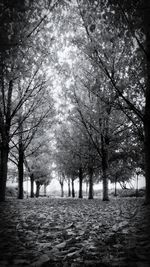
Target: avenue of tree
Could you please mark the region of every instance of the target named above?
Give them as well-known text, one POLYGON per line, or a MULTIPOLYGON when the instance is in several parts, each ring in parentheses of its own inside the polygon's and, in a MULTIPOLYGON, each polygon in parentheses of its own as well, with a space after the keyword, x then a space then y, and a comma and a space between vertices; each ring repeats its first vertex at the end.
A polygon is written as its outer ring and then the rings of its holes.
POLYGON ((41 185, 47 186, 53 177, 53 172, 57 176, 61 187, 62 197, 64 181, 68 182, 68 196, 75 196, 74 187, 74 182, 77 178, 79 182, 79 198, 83 197, 82 187, 84 181, 88 186, 88 198, 93 199, 93 184, 102 181, 103 187, 103 201, 109 200, 108 180, 115 184, 119 183, 123 186, 136 175, 143 174, 146 180, 146 188, 145 203, 150 203, 150 19, 149 15, 150 5, 149 0, 141 1, 112 1, 70 0, 54 1, 50 0, 32 1, 0 1, 0 34, 1 38, 0 51, 0 201, 5 201, 6 184, 9 174, 13 168, 18 177, 18 198, 23 199, 23 181, 29 176, 31 183, 31 197, 33 197, 34 180, 36 184, 36 195, 38 196, 41 185))

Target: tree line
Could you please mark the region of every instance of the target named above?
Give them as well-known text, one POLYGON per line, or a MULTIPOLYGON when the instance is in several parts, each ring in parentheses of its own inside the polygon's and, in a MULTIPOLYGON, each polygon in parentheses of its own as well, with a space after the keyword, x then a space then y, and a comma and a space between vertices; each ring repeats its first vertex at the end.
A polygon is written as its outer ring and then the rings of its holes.
POLYGON ((1 86, 0 127, 1 149, 0 166, 0 197, 3 202, 5 198, 5 191, 7 176, 7 165, 9 156, 17 164, 19 176, 20 199, 23 194, 23 164, 26 166, 33 179, 33 172, 36 177, 41 177, 42 182, 42 174, 38 175, 36 171, 44 173, 43 177, 47 177, 50 172, 49 161, 51 153, 60 177, 64 177, 73 183, 78 176, 80 187, 78 196, 82 197, 82 185, 83 179, 87 179, 89 184, 89 198, 93 198, 93 183, 97 180, 103 180, 103 200, 109 200, 108 189, 108 179, 115 183, 129 180, 138 169, 146 176, 146 203, 150 202, 150 169, 149 158, 150 151, 149 138, 150 130, 149 93, 150 89, 149 72, 149 37, 149 1, 123 1, 120 5, 120 1, 77 1, 46 1, 30 3, 15 1, 11 4, 2 2, 1 7, 1 27, 0 31, 2 38, 0 50, 1 64, 0 77, 1 86), (53 132, 55 137, 55 144, 47 156, 39 153, 38 146, 45 151, 43 147, 46 143, 45 134, 49 131, 53 132), (61 88, 59 108, 55 110, 50 87, 54 90, 59 82, 61 88), (45 66, 53 66, 52 84, 46 81, 45 66), (41 161, 44 167, 40 171, 41 161), (55 120, 55 127, 51 127, 55 120))
MULTIPOLYGON (((30 176, 33 177, 37 167, 33 162, 32 156, 36 157, 37 150, 42 147, 44 141, 46 146, 47 138, 45 138, 46 127, 46 123, 49 123, 49 129, 52 124, 52 118, 54 113, 53 102, 50 90, 50 84, 48 84, 44 70, 47 63, 47 56, 50 52, 48 49, 49 42, 46 48, 45 43, 47 36, 46 22, 48 24, 48 15, 54 7, 47 1, 39 2, 37 5, 35 1, 10 1, 1 1, 0 6, 1 21, 0 32, 1 36, 0 53, 0 201, 5 201, 5 196, 8 167, 9 160, 15 164, 18 170, 19 198, 23 198, 23 190, 24 168, 26 165, 30 176)), ((36 165, 40 166, 37 158, 36 165)), ((46 165, 45 170, 46 173, 46 165)))
MULTIPOLYGON (((75 49, 74 54, 69 52, 72 64, 68 61, 61 63, 65 77, 62 83, 68 82, 63 86, 64 102, 61 108, 61 113, 64 106, 68 106, 68 117, 60 127, 60 132, 57 139, 58 151, 56 162, 64 174, 72 180, 78 177, 81 189, 83 178, 89 180, 89 198, 93 197, 93 188, 94 176, 103 181, 103 200, 108 200, 108 179, 115 182, 126 181, 139 171, 146 175, 146 190, 148 190, 148 179, 145 172, 145 166, 148 166, 145 156, 148 146, 145 147, 146 138, 145 131, 145 98, 147 74, 146 71, 147 59, 145 56, 146 43, 144 27, 147 26, 144 14, 145 9, 141 1, 129 5, 125 0, 122 5, 112 1, 95 1, 94 3, 90 1, 77 1, 76 5, 72 6, 72 11, 63 14, 64 28, 67 33, 67 40, 75 49)), ((150 195, 146 192, 146 203, 150 195)), ((57 46, 59 47, 63 46, 63 42, 57 46)), ((67 108, 63 110, 65 114, 67 108)), ((64 31, 61 35, 65 36, 64 31)))

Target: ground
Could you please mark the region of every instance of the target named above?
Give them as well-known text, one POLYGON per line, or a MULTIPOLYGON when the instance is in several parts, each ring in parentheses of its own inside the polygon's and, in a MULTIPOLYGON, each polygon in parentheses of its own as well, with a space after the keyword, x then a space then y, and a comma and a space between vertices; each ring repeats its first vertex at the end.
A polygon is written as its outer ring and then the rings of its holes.
POLYGON ((14 198, 8 198, 5 203, 0 205, 0 267, 20 267, 24 266, 39 267, 84 267, 125 266, 146 267, 150 266, 150 235, 149 231, 150 227, 150 206, 143 206, 144 199, 131 197, 129 198, 113 198, 108 202, 104 202, 99 199, 90 200, 84 199, 56 199, 46 198, 17 200, 14 198))

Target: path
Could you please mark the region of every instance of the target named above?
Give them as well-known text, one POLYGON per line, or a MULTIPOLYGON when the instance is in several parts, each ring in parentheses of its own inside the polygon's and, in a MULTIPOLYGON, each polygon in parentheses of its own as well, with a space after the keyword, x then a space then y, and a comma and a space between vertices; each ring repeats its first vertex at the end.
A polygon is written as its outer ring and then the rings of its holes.
POLYGON ((0 206, 0 267, 32 267, 36 266, 49 267, 94 267, 99 266, 101 267, 108 266, 150 267, 150 210, 148 206, 142 206, 143 199, 112 199, 109 203, 105 203, 98 199, 93 200, 63 199, 58 199, 42 198, 37 200, 35 199, 23 200, 9 199, 0 206))

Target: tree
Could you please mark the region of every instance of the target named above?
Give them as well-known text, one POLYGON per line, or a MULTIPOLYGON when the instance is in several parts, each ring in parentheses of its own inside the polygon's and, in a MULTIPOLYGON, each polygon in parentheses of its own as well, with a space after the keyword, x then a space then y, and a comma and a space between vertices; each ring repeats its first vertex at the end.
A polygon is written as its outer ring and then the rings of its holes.
POLYGON ((33 156, 32 161, 30 164, 30 177, 32 176, 36 184, 36 197, 39 197, 40 191, 41 184, 42 185, 48 185, 50 182, 52 178, 51 171, 50 167, 51 167, 49 160, 48 155, 47 153, 41 153, 38 155, 37 153, 36 157, 34 157, 33 156))
POLYGON ((68 197, 72 196, 71 195, 71 190, 70 177, 67 178, 68 188, 68 197))
POLYGON ((53 104, 52 99, 49 95, 48 89, 45 85, 45 81, 43 75, 40 74, 40 76, 35 76, 33 82, 33 76, 31 76, 32 82, 32 87, 26 81, 22 82, 22 88, 19 88, 19 96, 18 98, 21 102, 23 99, 24 92, 26 92, 26 96, 27 98, 25 102, 19 110, 16 115, 16 119, 18 122, 18 124, 13 126, 13 132, 11 136, 10 145, 10 155, 16 158, 18 157, 17 161, 18 169, 18 181, 19 185, 18 189, 18 198, 23 199, 23 188, 24 166, 23 168, 24 163, 25 153, 28 148, 29 147, 31 143, 34 138, 37 140, 36 132, 39 131, 41 134, 42 130, 38 129, 41 127, 47 128, 46 125, 48 122, 49 128, 51 127, 54 114, 53 104), (41 79, 39 82, 39 78, 41 79), (15 157, 14 155, 15 152, 15 157))
MULTIPOLYGON (((110 155, 110 141, 114 138, 110 134, 112 129, 114 128, 114 110, 113 95, 111 100, 111 97, 109 91, 109 87, 101 85, 96 82, 96 86, 97 90, 96 97, 93 93, 92 97, 87 98, 87 94, 92 95, 91 91, 84 94, 83 98, 79 97, 79 93, 75 93, 74 98, 77 104, 77 110, 79 114, 81 122, 83 125, 89 137, 89 153, 88 151, 89 157, 88 167, 89 179, 89 198, 93 198, 93 179, 95 160, 98 155, 100 163, 98 167, 102 169, 103 183, 103 200, 106 201, 108 200, 108 163, 109 159, 108 156, 108 152, 110 155), (107 102, 109 96, 109 102, 107 102)), ((82 91, 85 89, 82 85, 82 91)), ((90 85, 86 85, 87 89, 90 85)))
MULTIPOLYGON (((143 69, 141 66, 141 59, 143 60, 142 52, 139 52, 132 38, 135 38, 142 49, 142 46, 139 41, 141 41, 141 34, 140 30, 136 30, 136 34, 132 32, 126 27, 125 23, 121 24, 119 19, 119 23, 117 23, 117 28, 115 23, 110 24, 110 20, 115 21, 116 17, 114 14, 116 14, 116 8, 114 11, 113 3, 115 6, 115 2, 111 2, 110 6, 105 2, 97 3, 83 2, 78 1, 80 13, 84 23, 89 41, 89 49, 87 53, 91 60, 95 62, 103 72, 111 84, 112 90, 118 97, 118 105, 123 112, 125 113, 132 123, 136 124, 137 120, 143 123, 143 116, 144 106, 139 99, 143 99, 144 104, 144 88, 143 69), (100 9, 102 9, 104 13, 100 18, 98 14, 100 9), (128 49, 128 54, 132 53, 130 58, 126 56, 127 51, 128 49), (137 70, 135 67, 135 63, 136 61, 136 66, 140 66, 137 70), (130 45, 132 39, 132 46, 129 47, 129 43, 130 45), (109 34, 109 35, 105 32, 106 28, 109 34), (134 88, 136 82, 136 91, 134 88), (141 57, 137 58, 140 53, 141 57), (134 77, 138 77, 136 81, 134 77), (133 69, 136 69, 137 74, 133 69), (123 45, 124 49, 121 51, 123 45), (111 65, 111 58, 113 63, 111 65), (120 65, 120 58, 122 62, 120 65), (138 40, 137 36, 140 36, 138 40), (119 60, 116 60, 116 56, 119 60), (134 53, 131 52, 134 50, 134 53), (124 71, 124 75, 122 75, 124 71)), ((124 1, 128 9, 135 11, 138 5, 133 5, 133 9, 126 1, 124 1)), ((121 4, 117 2, 120 9, 121 4)), ((125 16, 127 11, 129 10, 125 10, 124 14, 125 16)), ((132 16, 133 19, 133 12, 135 16, 135 13, 133 11, 132 16)), ((81 41, 80 45, 84 43, 81 41)), ((128 19, 127 15, 126 17, 127 21, 128 19)), ((142 21, 139 19, 140 23, 142 21)))
POLYGON ((9 150, 9 144, 10 136, 9 138, 11 123, 11 118, 12 94, 16 77, 15 78, 13 74, 15 65, 13 60, 17 54, 18 48, 15 44, 16 40, 20 37, 17 33, 17 21, 24 20, 24 1, 22 8, 19 4, 19 2, 16 3, 15 0, 10 6, 9 3, 6 9, 6 3, 1 1, 1 15, 2 13, 0 32, 2 42, 0 48, 0 63, 1 61, 0 68, 0 178, 1 176, 0 183, 0 201, 5 200, 5 194, 7 175, 7 166, 9 150), (10 69, 13 70, 11 74, 10 69))
POLYGON ((111 49, 111 53, 113 54, 114 49, 117 45, 122 43, 124 49, 122 58, 125 64, 123 68, 126 74, 125 76, 122 76, 121 71, 117 82, 117 71, 114 72, 114 75, 111 75, 110 66, 105 58, 109 59, 108 54, 104 53, 107 47, 106 41, 103 47, 103 51, 99 49, 100 47, 97 41, 100 36, 102 31, 99 31, 99 26, 95 18, 100 6, 99 4, 97 8, 89 3, 83 2, 82 9, 81 11, 84 11, 84 17, 83 12, 81 13, 85 23, 88 36, 89 36, 91 41, 94 45, 94 50, 97 57, 97 63, 110 81, 114 90, 121 100, 120 107, 130 118, 133 123, 138 119, 144 127, 145 153, 146 193, 146 203, 150 203, 150 185, 149 156, 150 150, 149 145, 149 101, 149 48, 149 17, 148 13, 149 7, 149 1, 137 1, 136 3, 124 1, 122 3, 113 1, 109 1, 106 3, 102 3, 101 7, 103 8, 105 14, 102 19, 105 26, 109 33, 109 36, 104 33, 108 43, 113 45, 113 49, 111 49), (131 57, 127 59, 126 52, 126 48, 130 54, 131 52, 131 57), (147 77, 145 80, 145 64, 147 71, 147 77), (127 109, 131 111, 132 116, 126 111, 127 109), (115 23, 111 23, 112 27, 110 25, 110 19, 115 23), (143 32, 146 38, 144 43, 143 32), (93 22, 94 28, 90 28, 93 22), (114 15, 118 13, 118 17, 114 15), (136 87, 134 86, 136 81, 136 87), (146 87, 146 93, 144 92, 146 87), (88 7, 88 13, 87 10, 87 5, 88 7))
POLYGON ((47 123, 47 118, 44 123, 42 120, 42 123, 35 133, 34 138, 32 139, 30 144, 25 152, 24 156, 24 163, 27 170, 28 176, 30 177, 31 187, 31 192, 30 196, 34 198, 34 183, 36 180, 37 176, 34 170, 35 170, 36 166, 36 162, 38 164, 37 171, 39 168, 39 173, 43 172, 42 178, 41 176, 40 178, 40 185, 44 185, 45 190, 47 185, 48 185, 52 178, 52 170, 53 170, 52 166, 53 162, 51 150, 52 150, 51 146, 53 141, 53 137, 50 135, 51 127, 49 129, 49 126, 51 126, 51 119, 49 122, 50 124, 45 124, 46 121, 47 123), (44 165, 45 167, 45 172, 44 169, 44 165), (41 163, 42 167, 40 165, 41 163))
POLYGON ((149 27, 150 23, 150 19, 149 15, 150 5, 149 1, 142 1, 143 5, 144 15, 143 13, 144 20, 143 22, 144 26, 144 30, 146 38, 146 58, 147 72, 146 79, 147 77, 146 87, 146 91, 145 96, 146 100, 145 107, 144 122, 145 140, 144 145, 145 143, 145 164, 146 186, 146 200, 145 200, 147 204, 150 204, 150 160, 150 32, 149 27))
POLYGON ((123 188, 126 182, 128 182, 132 179, 134 171, 133 167, 130 165, 127 158, 125 159, 121 158, 123 159, 119 159, 112 164, 111 166, 109 176, 110 174, 110 181, 115 184, 115 190, 114 195, 117 196, 117 183, 119 183, 122 187, 123 188))
POLYGON ((61 188, 61 197, 64 197, 64 186, 65 176, 63 172, 59 174, 58 172, 58 180, 60 184, 61 188))
POLYGON ((77 161, 76 161, 74 152, 70 146, 70 141, 68 137, 68 132, 65 126, 65 129, 63 124, 58 131, 58 128, 57 130, 57 137, 56 142, 57 140, 55 153, 54 155, 55 159, 56 169, 58 172, 58 180, 61 186, 61 194, 62 198, 64 194, 63 192, 63 188, 64 182, 66 180, 68 180, 70 187, 70 181, 71 179, 72 191, 72 197, 74 197, 74 181, 77 177, 77 171, 78 173, 77 165, 77 161))
POLYGON ((83 198, 82 186, 83 182, 83 170, 81 165, 79 168, 79 198, 83 198))
MULTIPOLYGON (((2 13, 0 32, 2 41, 0 47, 0 59, 1 63, 0 70, 0 82, 1 86, 0 97, 1 100, 0 109, 0 174, 1 178, 0 183, 0 201, 5 200, 5 192, 7 176, 7 166, 9 150, 9 144, 12 137, 17 130, 14 128, 15 122, 15 117, 23 105, 27 103, 33 93, 32 82, 38 76, 40 81, 39 69, 47 60, 47 48, 44 49, 45 44, 41 35, 40 28, 45 22, 49 22, 48 13, 55 7, 57 0, 52 7, 51 5, 53 2, 44 0, 37 3, 34 1, 30 3, 23 1, 13 1, 9 4, 8 1, 1 1, 1 15, 2 13), (21 87, 22 94, 21 98, 17 99, 18 87, 21 87), (23 82, 28 86, 25 88, 23 82), (22 86, 25 90, 23 92, 22 86), (14 130, 14 133, 10 132, 14 130)), ((23 170, 21 160, 19 164, 20 174, 22 177, 23 170)), ((22 150, 21 139, 21 134, 20 137, 20 150, 22 150)), ((20 159, 24 157, 21 152, 20 153, 20 159)), ((36 92, 38 93, 38 88, 36 88, 36 92)), ((45 34, 44 38, 46 38, 46 30, 45 34)))
MULTIPOLYGON (((91 142, 94 147, 96 154, 98 154, 100 158, 102 169, 103 167, 103 183, 104 181, 103 199, 106 200, 108 199, 108 181, 107 177, 109 145, 109 138, 108 134, 110 130, 110 114, 113 107, 113 101, 116 100, 114 94, 111 95, 111 85, 109 79, 100 73, 99 67, 96 66, 98 57, 99 57, 94 45, 95 45, 90 35, 89 26, 86 21, 87 17, 82 14, 83 10, 79 7, 80 14, 85 26, 81 28, 82 30, 83 36, 79 35, 74 42, 79 48, 84 50, 82 51, 87 54, 88 58, 92 59, 92 67, 89 60, 84 57, 88 66, 80 68, 78 72, 77 68, 80 58, 83 60, 83 57, 80 52, 78 61, 74 65, 73 71, 75 84, 70 86, 70 91, 72 90, 74 93, 73 100, 76 104, 76 107, 80 117, 80 123, 83 124, 91 142), (87 94, 83 93, 85 88, 87 89, 87 94), (102 82, 107 85, 102 87, 102 82), (98 75, 92 75, 95 71, 98 75), (92 84, 93 76, 95 84, 92 84), (95 102, 99 102, 96 108, 95 102), (103 106, 101 111, 100 106, 103 106), (100 76, 100 79, 97 78, 100 76), (83 32, 84 27, 85 29, 83 32)), ((111 52, 107 44, 107 54, 111 52)), ((84 10, 86 13, 86 5, 83 4, 84 10)), ((91 179, 91 188, 92 186, 92 175, 90 175, 91 179)), ((113 76, 113 70, 111 70, 112 74, 113 76)), ((73 30, 71 28, 70 32, 73 30)))

